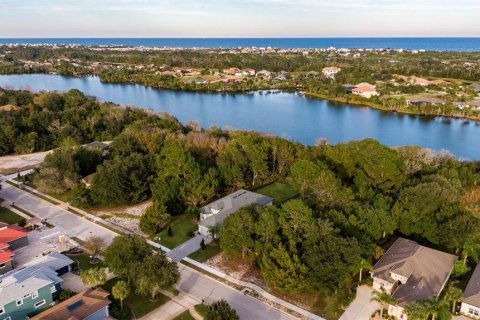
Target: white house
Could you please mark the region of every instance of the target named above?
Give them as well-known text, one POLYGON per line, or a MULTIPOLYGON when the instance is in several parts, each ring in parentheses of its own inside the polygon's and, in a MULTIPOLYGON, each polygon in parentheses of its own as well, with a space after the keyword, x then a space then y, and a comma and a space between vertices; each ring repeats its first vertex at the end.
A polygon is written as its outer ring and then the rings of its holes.
POLYGON ((377 262, 370 273, 373 279, 373 288, 378 291, 384 291, 395 299, 396 305, 389 305, 388 314, 398 319, 406 320, 407 316, 404 312, 404 307, 411 302, 416 301, 420 301, 432 296, 438 297, 444 288, 452 270, 457 257, 453 255, 419 245, 415 241, 399 238, 394 243, 387 251, 383 257, 377 262))
POLYGON ((336 74, 340 72, 341 70, 340 68, 336 67, 326 67, 322 69, 322 73, 326 78, 330 78, 334 79, 336 74))
POLYGON ((256 204, 263 206, 273 205, 273 198, 242 189, 241 189, 229 195, 203 207, 200 213, 200 221, 198 225, 198 229, 199 233, 206 236, 210 235, 210 228, 213 226, 219 226, 226 217, 244 207, 256 204))
POLYGON ((480 319, 480 265, 477 265, 468 283, 464 293, 464 299, 461 305, 461 309, 460 310, 461 314, 477 319, 480 319))

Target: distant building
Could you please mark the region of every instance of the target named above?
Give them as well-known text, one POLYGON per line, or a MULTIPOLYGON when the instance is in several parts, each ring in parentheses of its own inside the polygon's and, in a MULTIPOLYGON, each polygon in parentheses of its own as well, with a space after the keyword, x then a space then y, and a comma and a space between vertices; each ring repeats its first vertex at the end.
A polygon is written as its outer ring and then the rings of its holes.
POLYGON ((325 77, 330 78, 335 78, 335 75, 341 71, 341 69, 337 67, 326 67, 322 69, 322 73, 325 77))
POLYGON ((475 83, 471 85, 471 88, 477 92, 478 93, 480 93, 480 83, 475 83))
POLYGON ((354 94, 359 95, 365 98, 370 98, 374 96, 378 96, 379 94, 376 90, 375 86, 372 85, 368 83, 362 83, 352 88, 351 92, 354 94))
POLYGON ((384 291, 396 300, 396 304, 388 306, 388 314, 399 319, 406 319, 404 312, 404 307, 409 303, 415 301, 420 301, 432 296, 438 297, 444 288, 448 280, 457 257, 453 255, 419 245, 415 241, 399 238, 394 243, 387 251, 382 258, 378 261, 370 272, 373 279, 373 288, 378 291, 384 291))
POLYGON ((270 79, 272 77, 272 73, 270 71, 266 70, 262 70, 256 73, 256 77, 259 78, 270 79))
POLYGON ((421 98, 416 98, 408 99, 407 102, 408 105, 421 106, 434 105, 438 105, 443 103, 443 102, 440 98, 432 97, 419 97, 421 98))
POLYGON ((476 266, 476 267, 468 283, 464 293, 464 299, 461 305, 460 313, 465 315, 476 319, 480 319, 480 264, 476 266))
POLYGON ((108 292, 100 288, 94 289, 87 289, 68 299, 54 306, 31 318, 33 320, 58 320, 62 319, 83 320, 100 320, 109 318, 109 306, 111 302, 108 298, 109 294, 108 292))
POLYGON ((29 315, 37 313, 53 304, 58 295, 61 290, 61 282, 63 281, 59 276, 67 270, 70 270, 73 263, 71 259, 58 253, 50 253, 52 254, 33 260, 31 264, 18 270, 13 270, 0 276, 0 317, 3 319, 24 319, 29 315))
POLYGON ((241 189, 202 208, 200 214, 200 221, 198 225, 198 229, 199 233, 206 236, 210 235, 209 229, 213 226, 219 226, 226 217, 244 207, 256 204, 263 206, 273 205, 273 198, 256 193, 241 189))

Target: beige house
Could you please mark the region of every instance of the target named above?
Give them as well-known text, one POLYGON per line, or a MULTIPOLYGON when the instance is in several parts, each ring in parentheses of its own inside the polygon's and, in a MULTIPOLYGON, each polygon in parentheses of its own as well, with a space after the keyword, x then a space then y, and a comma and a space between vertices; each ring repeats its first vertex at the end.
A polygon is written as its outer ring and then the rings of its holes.
POLYGON ((219 226, 226 217, 242 208, 252 205, 268 206, 273 204, 273 198, 249 191, 241 189, 202 208, 200 214, 200 221, 198 225, 198 229, 199 233, 206 236, 210 236, 210 228, 214 226, 219 226))
POLYGON ((370 98, 374 96, 378 96, 379 94, 376 90, 375 86, 372 85, 368 83, 360 83, 351 90, 353 94, 359 95, 365 98, 370 98))
POLYGON ((419 245, 415 241, 399 238, 395 242, 387 251, 383 257, 377 262, 370 273, 373 279, 373 288, 378 291, 384 291, 393 297, 397 301, 396 305, 389 305, 388 314, 398 319, 406 320, 407 316, 404 313, 404 307, 410 302, 423 300, 432 296, 439 296, 443 289, 450 275, 457 257, 453 255, 419 245))
POLYGON ((461 309, 460 310, 461 314, 471 317, 475 319, 480 319, 480 265, 477 265, 469 281, 464 293, 464 299, 461 305, 461 309))

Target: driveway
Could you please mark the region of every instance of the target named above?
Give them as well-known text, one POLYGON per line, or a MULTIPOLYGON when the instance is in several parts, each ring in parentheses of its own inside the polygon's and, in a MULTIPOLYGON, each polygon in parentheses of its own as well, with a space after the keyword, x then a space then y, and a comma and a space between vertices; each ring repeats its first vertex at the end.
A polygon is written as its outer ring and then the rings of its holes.
POLYGON ((57 241, 58 237, 61 233, 60 229, 55 227, 56 228, 44 228, 35 230, 28 233, 29 245, 25 247, 15 250, 15 260, 17 268, 21 267, 28 262, 34 258, 41 256, 45 253, 51 252, 54 245, 57 241))
POLYGON ((347 309, 339 319, 340 320, 369 320, 371 316, 376 310, 380 309, 380 305, 378 302, 374 302, 370 301, 373 290, 369 287, 364 285, 357 288, 357 292, 356 297, 353 302, 349 305, 347 309))
POLYGON ((205 242, 205 244, 211 243, 212 239, 198 234, 192 238, 179 246, 171 250, 167 255, 175 261, 178 262, 180 261, 192 253, 200 249, 201 248, 200 244, 202 240, 202 238, 205 242))

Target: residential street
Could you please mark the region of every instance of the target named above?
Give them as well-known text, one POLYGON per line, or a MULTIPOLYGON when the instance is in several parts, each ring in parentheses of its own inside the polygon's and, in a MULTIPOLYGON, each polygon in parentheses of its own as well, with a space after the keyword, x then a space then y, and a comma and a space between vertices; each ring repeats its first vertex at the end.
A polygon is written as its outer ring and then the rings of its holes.
MULTIPOLYGON (((264 319, 272 320, 295 319, 295 318, 267 305, 236 290, 226 285, 183 265, 179 264, 181 275, 181 279, 177 286, 179 290, 188 294, 200 301, 203 299, 209 302, 221 299, 225 299, 235 308, 242 319, 264 319)), ((39 218, 47 218, 47 221, 54 225, 70 237, 76 237, 80 239, 85 240, 88 236, 93 234, 103 236, 109 243, 116 235, 114 232, 95 224, 72 213, 6 183, 2 183, 3 188, 0 195, 7 201, 14 202, 16 206, 35 214, 39 218)))

